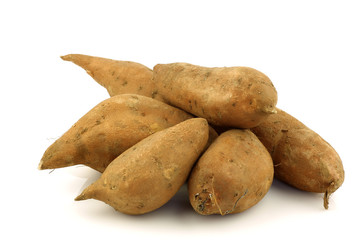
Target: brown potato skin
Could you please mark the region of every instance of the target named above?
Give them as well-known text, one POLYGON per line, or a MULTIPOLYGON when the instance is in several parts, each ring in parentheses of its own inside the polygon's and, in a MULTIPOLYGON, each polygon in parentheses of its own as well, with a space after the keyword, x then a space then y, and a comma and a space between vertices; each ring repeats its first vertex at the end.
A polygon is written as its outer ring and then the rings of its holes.
POLYGON ((153 72, 153 78, 159 94, 169 104, 180 108, 199 117, 206 118, 210 124, 217 126, 225 126, 241 128, 248 128, 256 126, 269 115, 275 113, 275 108, 277 101, 277 93, 275 88, 269 78, 262 73, 254 69, 246 67, 234 67, 212 68, 203 67, 185 63, 173 63, 169 64, 159 64, 154 67, 153 72))
POLYGON ((99 179, 83 191, 75 200, 83 200, 93 198, 104 202, 108 204, 118 211, 132 215, 144 214, 152 211, 160 207, 170 200, 185 182, 194 164, 203 150, 208 140, 209 131, 207 121, 201 118, 192 118, 167 129, 158 132, 141 141, 123 153, 110 164, 99 179))
MULTIPOLYGON (((342 184, 344 180, 344 171, 341 159, 337 153, 330 144, 320 137, 317 133, 310 129, 294 117, 284 111, 277 109, 277 113, 271 116, 258 126, 252 129, 259 139, 265 146, 271 154, 275 168, 275 177, 297 188, 305 191, 330 194, 336 191, 342 184)), ((327 208, 327 202, 324 207, 327 208)))
POLYGON ((183 111, 151 98, 134 94, 122 94, 107 99, 97 105, 82 117, 65 133, 46 150, 39 164, 39 169, 51 169, 70 166, 78 164, 83 164, 92 168, 100 172, 104 171, 108 164, 126 150, 141 140, 156 132, 175 125, 181 122, 193 117, 193 116, 183 111))
POLYGON ((249 130, 232 129, 221 134, 200 158, 191 172, 188 182, 189 199, 192 206, 196 212, 202 215, 220 214, 222 215, 238 213, 244 211, 259 202, 265 195, 268 191, 272 183, 274 173, 272 160, 267 150, 254 134, 249 130))
POLYGON ((69 54, 61 57, 64 61, 70 61, 84 69, 94 80, 107 89, 110 96, 115 96, 115 95, 131 93, 145 96, 161 100, 157 94, 154 84, 151 80, 153 76, 152 70, 145 66, 139 63, 128 61, 123 61, 104 58, 79 54, 69 54))

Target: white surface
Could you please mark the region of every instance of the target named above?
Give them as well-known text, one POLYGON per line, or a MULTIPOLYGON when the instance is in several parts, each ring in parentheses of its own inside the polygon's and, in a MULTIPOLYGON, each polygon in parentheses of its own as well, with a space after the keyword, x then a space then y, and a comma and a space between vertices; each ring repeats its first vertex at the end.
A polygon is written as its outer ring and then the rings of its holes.
POLYGON ((258 239, 269 237, 280 239, 334 239, 345 236, 349 239, 359 239, 358 225, 359 173, 359 98, 357 94, 360 80, 359 8, 355 1, 276 1, 42 1, 1 1, 0 9, 1 112, 1 194, 0 216, 2 223, 0 239, 96 239, 121 239, 140 236, 146 239, 258 239), (344 185, 331 197, 329 210, 322 209, 322 195, 302 192, 275 181, 266 197, 256 206, 240 214, 225 216, 200 216, 193 212, 188 203, 185 188, 165 206, 155 212, 141 216, 128 216, 116 212, 101 202, 93 200, 78 202, 72 201, 83 189, 100 175, 85 167, 74 167, 56 170, 51 173, 37 170, 37 165, 45 149, 93 106, 108 97, 107 92, 80 68, 71 63, 62 61, 58 56, 70 53, 79 53, 122 60, 137 61, 151 68, 155 64, 181 61, 207 66, 247 66, 255 68, 268 75, 278 90, 279 98, 278 105, 316 131, 336 149, 342 158, 346 174, 344 185))

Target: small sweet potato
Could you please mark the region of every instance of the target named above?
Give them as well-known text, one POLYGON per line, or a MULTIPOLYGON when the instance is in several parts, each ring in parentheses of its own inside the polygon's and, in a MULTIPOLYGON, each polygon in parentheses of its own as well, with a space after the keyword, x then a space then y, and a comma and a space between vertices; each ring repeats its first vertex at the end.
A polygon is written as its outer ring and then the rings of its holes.
POLYGON ((210 146, 201 157, 196 164, 190 175, 188 182, 188 187, 190 203, 196 212, 203 215, 219 214, 223 215, 237 213, 241 212, 251 207, 260 201, 268 191, 272 183, 274 171, 271 157, 267 150, 252 132, 248 130, 233 129, 222 133, 210 146))
POLYGON ((70 54, 60 57, 66 61, 70 61, 81 67, 96 81, 101 85, 106 88, 110 96, 112 96, 131 93, 146 96, 160 100, 154 85, 152 81, 151 81, 153 74, 152 70, 145 66, 139 63, 128 61, 121 61, 98 57, 79 54, 70 54))
POLYGON ((275 88, 269 78, 262 73, 254 69, 246 67, 234 67, 212 68, 202 67, 185 63, 174 63, 170 64, 159 64, 154 67, 153 72, 153 80, 160 96, 169 104, 180 108, 199 117, 207 118, 208 122, 216 126, 225 126, 241 128, 250 128, 258 125, 268 116, 276 112, 275 107, 277 100, 277 93, 275 88))
POLYGON ((107 99, 97 105, 76 122, 71 128, 50 146, 45 152, 39 164, 39 169, 51 169, 70 166, 78 164, 83 164, 101 172, 108 166, 108 164, 126 150, 141 140, 158 131, 175 125, 183 121, 193 117, 193 116, 183 111, 151 98, 134 94, 122 94, 107 99))
POLYGON ((259 139, 265 146, 271 154, 275 168, 275 177, 299 189, 311 192, 324 193, 324 207, 328 209, 328 202, 330 194, 336 191, 342 184, 344 180, 344 171, 341 159, 332 146, 328 143, 315 132, 310 129, 294 117, 284 111, 277 109, 278 113, 271 116, 258 126, 252 129, 259 139))
POLYGON ((105 202, 120 212, 133 215, 148 213, 160 207, 170 200, 185 182, 194 164, 203 150, 208 140, 208 124, 206 120, 201 118, 192 118, 167 129, 158 132, 144 139, 123 153, 112 162, 109 165, 99 179, 84 190, 75 200, 83 200, 92 198, 105 202))

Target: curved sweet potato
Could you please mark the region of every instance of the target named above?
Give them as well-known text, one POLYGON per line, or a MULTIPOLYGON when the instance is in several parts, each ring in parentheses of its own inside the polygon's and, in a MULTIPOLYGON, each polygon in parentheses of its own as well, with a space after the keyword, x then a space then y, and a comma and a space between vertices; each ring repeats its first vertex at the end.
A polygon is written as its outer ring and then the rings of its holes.
POLYGON ((148 213, 160 207, 170 200, 185 182, 190 172, 193 165, 203 150, 208 140, 209 131, 207 121, 200 118, 192 118, 167 129, 158 132, 144 139, 123 153, 110 164, 99 179, 83 191, 75 200, 83 200, 92 198, 105 202, 120 212, 133 215, 148 213))
POLYGON ((70 166, 78 164, 83 164, 101 172, 103 172, 110 162, 126 150, 141 140, 156 132, 175 125, 181 122, 193 117, 193 116, 181 110, 168 105, 164 103, 147 97, 134 94, 122 94, 110 98, 100 103, 92 109, 81 118, 63 135, 50 146, 45 152, 39 164, 39 169, 51 169, 70 166))
POLYGON ((277 102, 277 92, 269 78, 262 73, 254 69, 246 67, 235 67, 209 68, 197 66, 185 63, 174 63, 170 64, 159 64, 154 67, 153 72, 153 78, 159 94, 167 103, 180 108, 199 117, 206 118, 211 124, 219 126, 227 126, 241 128, 248 128, 256 126, 261 123, 264 119, 275 112, 275 106, 277 102))
POLYGON ((113 96, 121 94, 137 94, 161 100, 157 94, 154 84, 151 80, 153 76, 152 70, 145 66, 139 63, 128 61, 121 61, 98 57, 79 54, 70 54, 60 57, 66 61, 70 61, 81 67, 96 81, 101 85, 106 88, 110 96, 113 96))
POLYGON ((275 177, 299 189, 311 192, 324 193, 324 207, 328 209, 328 201, 330 194, 336 191, 342 184, 344 180, 344 171, 341 159, 335 150, 323 139, 315 132, 310 129, 298 120, 284 111, 277 109, 278 113, 271 116, 258 126, 252 129, 259 139, 265 146, 271 154, 275 168, 275 177))

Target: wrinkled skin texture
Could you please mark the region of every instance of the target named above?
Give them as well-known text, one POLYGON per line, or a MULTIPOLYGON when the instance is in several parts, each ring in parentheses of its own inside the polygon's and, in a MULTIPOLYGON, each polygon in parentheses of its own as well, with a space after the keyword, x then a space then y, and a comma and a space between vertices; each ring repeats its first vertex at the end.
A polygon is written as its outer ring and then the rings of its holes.
MULTIPOLYGON (((126 150, 141 140, 156 132, 175 125, 181 122, 193 117, 193 116, 179 109, 170 106, 162 102, 147 97, 134 94, 124 94, 115 96, 105 100, 97 105, 76 122, 72 127, 49 147, 45 152, 39 164, 39 169, 51 169, 81 164, 88 166, 100 172, 104 171, 108 164, 126 150)), ((216 138, 216 133, 212 133, 213 138, 216 138)))
POLYGON ((275 177, 299 189, 310 192, 325 193, 324 200, 324 207, 328 209, 328 199, 329 195, 337 190, 342 184, 344 180, 344 171, 341 159, 335 150, 323 139, 315 132, 310 129, 298 120, 284 111, 277 109, 277 114, 271 116, 258 126, 252 129, 259 139, 265 146, 271 154, 275 168, 275 177))
POLYGON ((227 126, 241 128, 248 128, 256 126, 260 123, 267 117, 275 112, 275 108, 277 101, 277 93, 275 88, 269 78, 262 73, 254 69, 246 67, 234 67, 212 68, 202 67, 185 63, 173 63, 171 64, 159 64, 154 67, 153 72, 153 80, 160 96, 169 104, 180 108, 199 117, 206 118, 211 125, 220 126, 227 126))
POLYGON ((222 133, 212 144, 201 157, 196 164, 190 175, 188 182, 189 199, 192 206, 197 213, 204 215, 219 214, 224 215, 242 212, 258 203, 265 195, 268 191, 272 183, 274 170, 272 160, 268 152, 264 146, 250 130, 238 130, 234 129, 222 133))
POLYGON ((108 204, 118 211, 128 214, 135 215, 150 212, 160 207, 170 200, 185 182, 194 164, 203 150, 208 140, 208 125, 206 120, 201 118, 193 118, 169 128, 158 132, 141 141, 123 153, 110 164, 99 179, 83 191, 75 200, 83 200, 91 198, 99 200, 108 204))
POLYGON ((152 81, 153 73, 151 69, 139 63, 128 61, 121 61, 98 57, 79 54, 71 54, 60 57, 66 61, 70 61, 81 67, 96 81, 101 85, 106 88, 110 96, 113 96, 121 94, 131 93, 145 96, 160 100, 162 99, 158 96, 154 85, 152 81))

